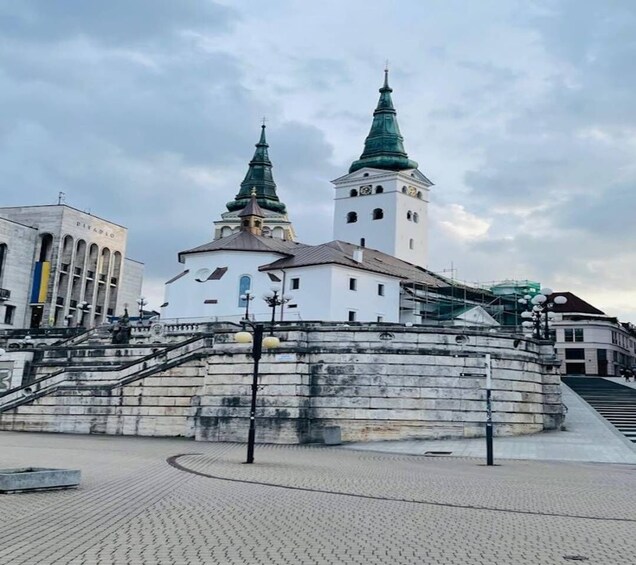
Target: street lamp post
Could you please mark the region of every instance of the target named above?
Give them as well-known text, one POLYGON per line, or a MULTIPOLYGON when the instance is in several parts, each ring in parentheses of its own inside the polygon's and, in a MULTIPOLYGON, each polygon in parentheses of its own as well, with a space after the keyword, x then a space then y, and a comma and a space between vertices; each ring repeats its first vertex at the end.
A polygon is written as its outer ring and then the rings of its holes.
POLYGON ((520 315, 525 319, 522 325, 525 329, 532 331, 529 335, 538 339, 550 340, 549 320, 554 319, 555 315, 552 310, 555 305, 561 305, 567 303, 567 297, 560 295, 556 295, 552 289, 546 287, 541 289, 539 293, 533 296, 529 295, 525 295, 519 302, 529 308, 520 315))
POLYGON ((90 311, 92 307, 91 304, 86 301, 82 301, 78 306, 79 309, 81 313, 80 324, 81 327, 84 327, 84 323, 86 314, 90 311))
POLYGON ((279 296, 277 288, 265 294, 264 300, 272 309, 272 320, 269 336, 264 337, 264 324, 252 322, 248 319, 249 309, 250 293, 245 292, 246 306, 246 317, 241 323, 243 329, 235 334, 235 342, 244 344, 252 343, 252 349, 251 353, 253 361, 249 426, 246 464, 252 464, 254 460, 255 438, 255 419, 259 373, 259 365, 263 349, 275 349, 281 341, 273 335, 275 307, 288 301, 292 298, 279 296), (251 328, 253 333, 246 331, 247 326, 251 328))
POLYGON ((143 324, 143 312, 144 308, 148 303, 148 302, 144 296, 140 296, 136 301, 138 305, 139 313, 139 324, 143 324))
POLYGON ((275 315, 277 306, 281 306, 290 301, 293 298, 289 295, 283 295, 277 287, 272 287, 270 291, 266 292, 263 297, 265 301, 272 309, 270 331, 270 336, 273 335, 273 330, 275 322, 275 315))
POLYGON ((250 290, 246 290, 245 293, 240 296, 241 300, 245 301, 245 313, 244 318, 245 320, 249 320, 249 309, 250 301, 254 299, 255 297, 251 294, 250 290))

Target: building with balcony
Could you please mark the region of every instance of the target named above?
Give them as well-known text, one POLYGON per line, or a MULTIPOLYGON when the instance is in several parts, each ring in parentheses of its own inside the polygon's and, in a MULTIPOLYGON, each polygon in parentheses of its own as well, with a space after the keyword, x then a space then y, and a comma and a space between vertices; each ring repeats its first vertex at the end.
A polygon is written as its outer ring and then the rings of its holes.
POLYGON ((123 313, 125 302, 133 308, 135 299, 140 295, 143 276, 143 264, 126 258, 127 228, 66 205, 56 205, 9 207, 0 208, 0 328, 28 328, 73 326, 81 323, 93 325, 106 321, 108 317, 123 313))

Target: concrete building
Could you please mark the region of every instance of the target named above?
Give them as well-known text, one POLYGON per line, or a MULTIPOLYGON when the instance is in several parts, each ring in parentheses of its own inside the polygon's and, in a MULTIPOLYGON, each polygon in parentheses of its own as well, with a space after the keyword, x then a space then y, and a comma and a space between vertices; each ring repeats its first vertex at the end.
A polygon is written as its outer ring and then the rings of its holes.
POLYGON ((636 331, 632 325, 622 323, 616 318, 608 315, 570 292, 555 293, 567 297, 567 303, 553 306, 557 316, 552 323, 553 335, 558 356, 562 361, 560 372, 565 375, 618 376, 621 368, 632 367, 636 362, 636 331))
POLYGON ((81 323, 92 325, 106 321, 107 317, 123 313, 125 301, 132 306, 140 294, 143 276, 143 264, 126 259, 127 228, 65 205, 0 207, 0 285, 5 311, 0 313, 0 328, 32 328, 74 325, 81 323))

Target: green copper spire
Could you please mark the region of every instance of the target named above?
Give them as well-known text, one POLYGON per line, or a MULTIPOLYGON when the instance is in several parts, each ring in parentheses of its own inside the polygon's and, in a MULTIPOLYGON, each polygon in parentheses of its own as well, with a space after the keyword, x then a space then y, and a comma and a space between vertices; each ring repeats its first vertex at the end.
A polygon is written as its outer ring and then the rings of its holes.
POLYGON ((383 86, 379 89, 380 95, 379 101, 373 115, 373 122, 369 134, 366 139, 364 150, 359 159, 353 162, 349 170, 349 174, 365 167, 395 171, 418 168, 417 162, 409 159, 403 145, 403 138, 400 132, 391 96, 392 90, 388 83, 388 69, 385 69, 385 77, 383 86))
POLYGON ((259 206, 264 209, 281 213, 285 213, 286 209, 285 205, 279 201, 276 191, 276 185, 273 178, 272 171, 272 164, 269 158, 268 151, 268 145, 266 140, 265 131, 266 127, 264 123, 261 127, 261 133, 259 141, 256 145, 256 149, 243 182, 241 183, 239 192, 236 196, 234 201, 227 203, 226 207, 230 211, 243 210, 250 202, 252 189, 256 190, 257 201, 259 206))

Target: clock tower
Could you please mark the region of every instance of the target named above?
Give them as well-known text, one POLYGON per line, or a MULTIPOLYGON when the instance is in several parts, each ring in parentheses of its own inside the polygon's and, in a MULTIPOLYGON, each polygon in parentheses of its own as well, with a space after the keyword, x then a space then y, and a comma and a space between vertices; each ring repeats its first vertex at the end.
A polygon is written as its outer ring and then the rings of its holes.
POLYGON ((427 216, 428 192, 433 183, 419 170, 416 162, 409 159, 403 145, 403 138, 400 132, 388 82, 388 70, 385 70, 384 84, 380 90, 380 99, 373 115, 373 122, 362 155, 352 163, 348 174, 333 181, 335 188, 334 238, 365 247, 373 248, 418 266, 425 267, 427 262, 427 216))

